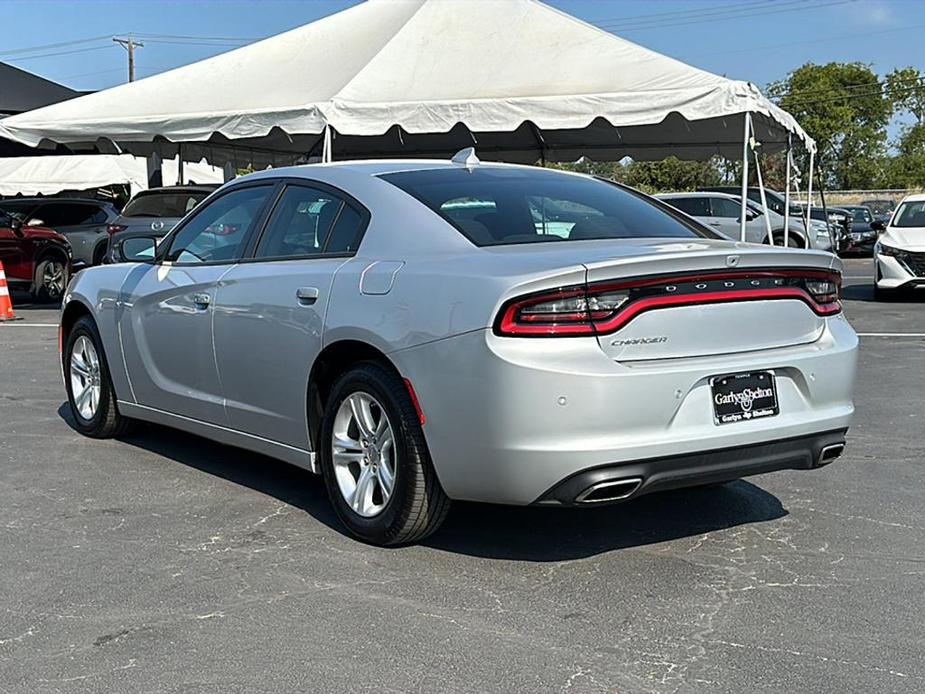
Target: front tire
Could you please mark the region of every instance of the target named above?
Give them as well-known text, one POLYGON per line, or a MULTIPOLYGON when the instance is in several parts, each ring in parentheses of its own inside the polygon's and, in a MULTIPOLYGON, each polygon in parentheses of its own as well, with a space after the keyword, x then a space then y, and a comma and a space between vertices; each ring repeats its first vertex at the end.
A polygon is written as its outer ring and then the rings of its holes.
POLYGON ((63 363, 68 401, 77 429, 86 436, 93 438, 109 438, 119 436, 127 432, 133 422, 119 413, 99 333, 93 320, 87 315, 77 321, 68 335, 63 354, 63 363))
POLYGON ((320 436, 320 464, 329 497, 337 515, 352 534, 365 541, 384 546, 415 542, 435 532, 443 522, 451 503, 441 488, 428 451, 416 409, 401 378, 392 370, 376 362, 362 362, 343 374, 333 386, 325 407, 320 436))
POLYGON ((34 296, 36 301, 44 303, 60 301, 67 286, 69 276, 67 263, 56 256, 44 258, 37 266, 34 279, 34 296))

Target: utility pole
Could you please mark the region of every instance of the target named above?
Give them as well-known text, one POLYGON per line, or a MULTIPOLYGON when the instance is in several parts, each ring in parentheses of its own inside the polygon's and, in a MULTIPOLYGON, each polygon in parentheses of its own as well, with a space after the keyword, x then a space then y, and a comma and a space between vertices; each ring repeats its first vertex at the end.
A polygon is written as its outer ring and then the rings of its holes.
POLYGON ((127 50, 128 58, 128 81, 133 83, 135 75, 135 56, 134 52, 136 48, 144 47, 144 44, 136 41, 130 35, 126 38, 113 37, 114 42, 122 46, 127 50))

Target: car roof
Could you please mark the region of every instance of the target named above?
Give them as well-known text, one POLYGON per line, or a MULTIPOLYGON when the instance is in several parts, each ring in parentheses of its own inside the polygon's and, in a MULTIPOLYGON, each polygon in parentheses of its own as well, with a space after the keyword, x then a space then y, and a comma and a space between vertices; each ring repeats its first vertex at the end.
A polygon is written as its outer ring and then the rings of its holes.
POLYGON ((113 205, 112 201, 91 198, 69 197, 36 197, 11 197, 0 200, 0 204, 13 202, 18 203, 33 203, 37 204, 44 203, 57 203, 61 202, 70 203, 83 203, 105 205, 113 205))
POLYGON ((702 197, 706 196, 715 197, 719 197, 738 201, 740 196, 719 191, 705 190, 693 192, 689 191, 685 192, 663 193, 656 194, 654 197, 661 199, 670 197, 674 198, 693 197, 702 197))
POLYGON ((163 186, 149 188, 138 193, 134 197, 143 195, 159 193, 192 192, 212 192, 218 189, 221 184, 183 184, 185 185, 163 186))
MULTIPOLYGON (((246 178, 275 177, 310 177, 313 172, 328 170, 345 170, 350 172, 374 177, 392 173, 461 168, 464 165, 441 159, 375 159, 371 160, 354 160, 326 163, 318 163, 270 169, 249 174, 246 178)), ((476 168, 517 169, 536 171, 538 167, 530 165, 512 164, 500 162, 480 162, 472 166, 476 168)), ((545 171, 559 173, 565 175, 585 175, 557 169, 539 169, 545 171)))
POLYGON ((901 202, 905 203, 906 202, 918 202, 925 201, 925 194, 920 193, 918 194, 912 194, 904 197, 901 202))

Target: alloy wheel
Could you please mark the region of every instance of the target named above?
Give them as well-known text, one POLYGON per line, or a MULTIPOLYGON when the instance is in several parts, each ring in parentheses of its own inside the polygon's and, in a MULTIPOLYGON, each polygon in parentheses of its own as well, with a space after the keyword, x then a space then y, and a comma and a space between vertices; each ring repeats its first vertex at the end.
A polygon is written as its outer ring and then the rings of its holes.
POLYGON ((54 298, 58 298, 63 294, 65 287, 65 271, 64 264, 55 260, 46 263, 43 272, 42 281, 42 285, 49 297, 54 298))
POLYGON ((100 361, 94 344, 87 336, 82 335, 77 338, 71 351, 70 364, 70 374, 71 388, 75 409, 81 418, 88 421, 95 416, 100 403, 101 387, 100 361))
POLYGON ((338 487, 343 498, 351 509, 360 516, 370 518, 382 512, 392 495, 394 489, 397 458, 393 429, 384 408, 372 395, 364 392, 354 392, 342 401, 335 417, 331 441, 333 466, 338 487))

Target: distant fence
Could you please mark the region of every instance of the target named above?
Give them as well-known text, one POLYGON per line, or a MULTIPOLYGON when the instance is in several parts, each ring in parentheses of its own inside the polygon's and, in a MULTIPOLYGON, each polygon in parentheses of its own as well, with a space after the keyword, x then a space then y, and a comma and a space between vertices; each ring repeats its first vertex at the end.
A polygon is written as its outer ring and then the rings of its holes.
MULTIPOLYGON (((825 191, 826 204, 857 204, 865 200, 884 199, 890 199, 897 202, 907 195, 924 191, 922 189, 881 189, 877 190, 847 190, 825 191)), ((814 198, 817 197, 814 190, 814 198)), ((818 202, 817 198, 814 202, 818 202)))

